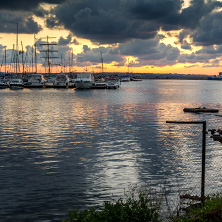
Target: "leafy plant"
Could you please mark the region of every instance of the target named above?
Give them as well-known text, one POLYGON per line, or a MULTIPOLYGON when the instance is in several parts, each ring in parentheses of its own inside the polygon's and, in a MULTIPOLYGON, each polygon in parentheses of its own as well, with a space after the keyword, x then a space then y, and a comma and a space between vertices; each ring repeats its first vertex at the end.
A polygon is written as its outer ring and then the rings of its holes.
POLYGON ((159 221, 159 213, 158 213, 161 201, 160 202, 160 198, 157 198, 157 195, 153 195, 153 190, 148 190, 146 189, 140 190, 136 187, 131 186, 128 192, 124 194, 124 198, 120 198, 116 201, 114 200, 110 202, 104 202, 103 206, 99 207, 100 206, 94 207, 88 210, 76 210, 70 211, 68 215, 69 219, 67 220, 64 219, 63 222, 75 222, 73 221, 82 222, 117 222, 115 221, 122 222, 155 222, 159 221))

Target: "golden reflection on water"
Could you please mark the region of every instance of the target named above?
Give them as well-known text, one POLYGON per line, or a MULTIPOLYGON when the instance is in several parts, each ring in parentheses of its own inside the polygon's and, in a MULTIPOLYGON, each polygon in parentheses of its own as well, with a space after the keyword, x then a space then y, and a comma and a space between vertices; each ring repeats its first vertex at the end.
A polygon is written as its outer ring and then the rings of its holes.
MULTIPOLYGON (((188 114, 183 112, 183 108, 189 106, 202 106, 202 102, 186 103, 195 96, 196 90, 180 90, 180 83, 171 81, 167 82, 147 81, 147 85, 140 87, 131 84, 116 91, 62 91, 47 90, 41 91, 25 90, 19 93, 11 93, 2 100, 2 114, 7 111, 7 115, 1 115, 3 127, 2 132, 9 144, 13 144, 17 148, 31 149, 33 164, 49 174, 57 173, 65 166, 64 172, 68 171, 72 176, 76 174, 80 175, 82 179, 75 184, 84 184, 84 194, 91 195, 94 191, 103 193, 107 190, 115 191, 115 194, 121 194, 127 183, 140 183, 145 180, 158 182, 162 179, 169 178, 174 181, 176 176, 182 178, 183 185, 188 184, 191 179, 196 177, 195 185, 199 183, 199 175, 194 175, 200 170, 201 131, 200 127, 165 124, 169 120, 188 120, 186 121, 205 119, 209 120, 209 126, 214 127, 216 123, 219 128, 222 121, 218 121, 217 116, 188 114), (181 102, 183 97, 185 102, 181 102)), ((221 154, 217 155, 214 150, 211 150, 211 172, 215 169, 219 171, 221 154)), ((203 99, 203 95, 198 95, 196 99, 203 99)), ((193 82, 191 87, 197 87, 193 82)), ((203 86, 198 86, 198 91, 203 86)), ((221 104, 216 107, 222 108, 221 104)))

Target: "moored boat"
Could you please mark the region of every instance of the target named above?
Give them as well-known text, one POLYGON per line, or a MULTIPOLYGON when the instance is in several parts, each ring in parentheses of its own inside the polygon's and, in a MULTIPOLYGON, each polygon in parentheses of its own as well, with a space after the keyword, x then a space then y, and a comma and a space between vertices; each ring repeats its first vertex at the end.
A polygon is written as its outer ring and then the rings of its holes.
POLYGON ((200 108, 202 107, 197 107, 199 108, 184 108, 183 111, 186 112, 199 113, 204 112, 207 113, 205 112, 211 113, 215 113, 220 111, 217 109, 208 108, 204 107, 200 108))
POLYGON ((135 77, 131 77, 130 80, 131 81, 142 81, 142 78, 139 76, 133 76, 135 77))
POLYGON ((107 89, 107 83, 105 82, 95 82, 93 86, 92 85, 92 89, 107 89))
POLYGON ((54 88, 54 84, 55 80, 56 77, 54 75, 50 74, 46 74, 45 77, 46 83, 45 84, 46 88, 54 88))
POLYGON ((8 80, 6 79, 0 79, 0 89, 6 89, 8 86, 8 80))
POLYGON ((125 76, 121 77, 120 81, 123 82, 129 82, 130 81, 130 77, 128 76, 125 76))
POLYGON ((57 88, 68 88, 69 86, 70 81, 67 75, 63 73, 61 73, 57 75, 54 82, 54 87, 57 88))
POLYGON ((9 88, 12 89, 23 89, 24 88, 24 84, 22 79, 11 79, 9 82, 9 88))
POLYGON ((43 75, 41 74, 32 74, 26 85, 26 87, 33 88, 41 88, 45 87, 46 80, 45 79, 43 75))
POLYGON ((116 89, 120 87, 120 80, 118 78, 114 78, 111 77, 107 78, 106 77, 107 84, 107 88, 110 89, 116 89))
POLYGON ((78 74, 77 75, 77 79, 76 77, 75 85, 76 89, 91 89, 95 82, 94 79, 93 75, 88 73, 80 73, 78 74))

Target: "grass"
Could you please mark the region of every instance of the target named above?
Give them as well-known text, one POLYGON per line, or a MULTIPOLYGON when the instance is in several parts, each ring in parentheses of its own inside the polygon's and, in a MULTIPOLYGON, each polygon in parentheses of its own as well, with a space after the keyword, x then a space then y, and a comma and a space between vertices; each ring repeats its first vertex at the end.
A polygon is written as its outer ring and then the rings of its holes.
POLYGON ((159 218, 159 210, 161 202, 159 198, 156 198, 157 195, 153 195, 153 190, 148 190, 146 189, 140 190, 136 187, 130 187, 129 192, 124 194, 124 198, 120 198, 115 201, 115 200, 108 202, 104 202, 103 206, 99 207, 100 206, 94 207, 88 210, 76 210, 68 212, 68 220, 64 219, 63 222, 75 222, 73 221, 82 222, 117 222, 115 221, 122 222, 156 222, 160 221, 159 218))
POLYGON ((187 214, 180 217, 173 217, 172 220, 174 222, 217 222, 221 222, 222 220, 222 193, 219 193, 212 196, 210 196, 206 197, 204 204, 205 205, 200 205, 197 207, 192 207, 192 203, 189 208, 190 208, 189 212, 185 213, 187 214))
MULTIPOLYGON (((119 199, 110 201, 104 202, 102 206, 95 206, 88 210, 73 210, 68 213, 68 219, 63 219, 63 222, 75 222, 73 221, 82 222, 146 222, 157 222, 161 221, 160 208, 163 199, 161 194, 157 194, 154 190, 142 189, 143 190, 131 186, 128 192, 124 193, 124 197, 119 199)), ((222 222, 222 193, 218 193, 211 196, 206 197, 205 200, 204 205, 199 204, 195 205, 191 202, 188 206, 185 214, 181 216, 173 216, 163 221, 180 222, 222 222)))

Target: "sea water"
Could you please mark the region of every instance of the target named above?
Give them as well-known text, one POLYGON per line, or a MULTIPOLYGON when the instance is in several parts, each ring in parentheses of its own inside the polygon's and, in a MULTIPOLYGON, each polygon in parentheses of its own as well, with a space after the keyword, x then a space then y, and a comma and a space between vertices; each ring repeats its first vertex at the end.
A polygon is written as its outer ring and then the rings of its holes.
MULTIPOLYGON (((152 188, 162 186, 173 196, 183 192, 189 192, 194 195, 200 195, 201 174, 202 130, 201 125, 189 125, 167 124, 166 121, 186 121, 207 120, 207 129, 222 127, 222 117, 215 114, 201 114, 183 113, 183 107, 203 107, 222 109, 222 82, 218 81, 196 80, 144 80, 140 82, 124 82, 117 90, 84 90, 62 89, 26 89, 17 91, 8 89, 0 90, 0 221, 34 222, 45 221, 61 221, 71 209, 82 209, 101 204, 115 197, 121 197, 130 185, 145 186, 152 188)), ((222 179, 221 161, 222 153, 222 145, 218 142, 213 141, 207 133, 206 174, 206 193, 221 191, 222 179)))

